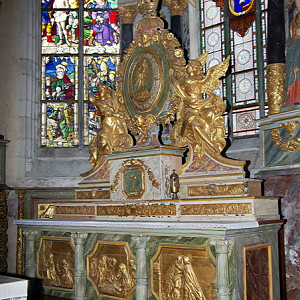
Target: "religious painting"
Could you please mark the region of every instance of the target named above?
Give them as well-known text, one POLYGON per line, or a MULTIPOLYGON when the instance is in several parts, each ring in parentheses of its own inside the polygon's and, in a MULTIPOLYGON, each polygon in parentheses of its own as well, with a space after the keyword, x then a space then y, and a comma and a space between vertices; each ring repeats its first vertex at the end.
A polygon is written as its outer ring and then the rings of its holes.
POLYGON ((123 242, 116 242, 98 241, 92 253, 87 258, 87 277, 93 285, 99 297, 104 297, 112 299, 130 299, 131 296, 135 288, 135 283, 136 263, 134 255, 131 252, 127 243, 123 242))
POLYGON ((300 65, 300 35, 299 31, 300 25, 300 0, 290 1, 290 3, 287 7, 288 15, 288 19, 289 33, 286 45, 287 52, 286 57, 286 78, 287 100, 287 105, 300 104, 300 71, 299 73, 300 65))
POLYGON ((247 300, 255 299, 260 300, 273 300, 273 292, 272 269, 272 259, 271 244, 261 244, 257 245, 254 245, 243 247, 244 280, 244 299, 247 300))
POLYGON ((57 288, 73 290, 74 286, 74 274, 75 252, 75 248, 72 238, 66 238, 42 237, 40 241, 40 247, 38 251, 37 266, 37 272, 38 276, 42 279, 43 285, 52 288, 57 288))
POLYGON ((151 276, 152 292, 158 300, 177 300, 192 299, 211 300, 216 299, 215 291, 216 279, 216 266, 215 259, 212 254, 210 248, 206 245, 191 245, 169 244, 161 244, 156 254, 151 260, 151 276))

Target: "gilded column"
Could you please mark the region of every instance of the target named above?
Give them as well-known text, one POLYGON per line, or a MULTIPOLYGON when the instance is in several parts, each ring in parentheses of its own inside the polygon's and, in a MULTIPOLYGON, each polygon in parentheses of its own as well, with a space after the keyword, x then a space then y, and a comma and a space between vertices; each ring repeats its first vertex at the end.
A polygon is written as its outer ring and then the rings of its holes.
POLYGON ((217 300, 230 300, 231 298, 231 291, 229 265, 228 260, 229 246, 231 243, 231 241, 222 239, 216 239, 211 241, 211 244, 215 246, 216 254, 216 269, 217 275, 216 290, 217 300))
POLYGON ((150 238, 147 236, 137 236, 132 238, 133 240, 136 244, 136 300, 144 300, 148 298, 148 281, 147 270, 146 253, 146 249, 147 243, 150 238))
POLYGON ((132 41, 133 41, 133 25, 135 18, 137 14, 137 11, 134 5, 130 5, 128 6, 123 6, 119 7, 119 13, 121 25, 121 53, 124 54, 124 52, 132 41))
POLYGON ((7 218, 7 199, 8 191, 6 190, 0 190, 0 225, 1 223, 0 230, 0 272, 7 272, 7 258, 8 252, 7 243, 8 239, 6 231, 8 227, 7 218))
POLYGON ((182 18, 183 13, 187 6, 187 1, 185 0, 166 0, 166 4, 170 12, 171 16, 171 30, 178 39, 181 44, 182 41, 182 30, 181 26, 182 18))
MULTIPOLYGON (((24 251, 23 246, 23 233, 22 229, 18 227, 17 232, 17 244, 16 263, 16 272, 19 276, 24 274, 24 270, 23 265, 24 267, 23 255, 24 251)), ((19 220, 24 218, 24 197, 26 190, 24 189, 16 189, 15 191, 18 197, 18 218, 19 220)))
POLYGON ((281 109, 285 104, 286 100, 285 82, 286 76, 286 65, 283 63, 275 63, 267 65, 266 70, 267 83, 267 87, 268 109, 269 107, 268 115, 279 113, 281 109))
POLYGON ((36 254, 35 247, 35 237, 38 233, 38 231, 34 230, 24 230, 25 246, 25 275, 30 278, 35 278, 36 276, 36 257, 35 252, 36 254))
POLYGON ((278 113, 285 104, 286 100, 285 84, 286 76, 285 53, 285 40, 284 1, 282 0, 270 0, 268 3, 268 18, 267 55, 267 65, 266 69, 267 81, 267 93, 269 110, 268 114, 270 115, 278 113))
POLYGON ((86 272, 84 255, 83 248, 84 245, 88 234, 87 233, 83 233, 77 232, 78 233, 74 233, 70 236, 74 239, 75 247, 75 259, 74 280, 74 300, 86 300, 86 272))

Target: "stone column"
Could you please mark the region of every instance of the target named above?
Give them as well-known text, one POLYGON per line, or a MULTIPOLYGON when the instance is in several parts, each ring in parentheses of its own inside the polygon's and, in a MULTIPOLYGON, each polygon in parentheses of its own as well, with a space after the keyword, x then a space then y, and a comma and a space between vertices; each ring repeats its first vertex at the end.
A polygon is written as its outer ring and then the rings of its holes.
POLYGON ((216 292, 217 300, 230 300, 231 298, 231 293, 230 276, 228 258, 229 246, 231 243, 231 241, 222 239, 216 239, 212 240, 211 244, 215 246, 216 254, 216 274, 217 272, 216 292))
MULTIPOLYGON (((16 263, 16 272, 19 276, 24 274, 23 265, 24 267, 23 256, 23 251, 24 253, 23 244, 23 231, 22 229, 18 227, 17 232, 17 244, 16 263)), ((26 190, 24 189, 16 189, 16 193, 18 197, 18 219, 24 219, 24 197, 26 190)))
POLYGON ((84 255, 83 250, 83 246, 87 237, 87 233, 82 233, 79 232, 71 234, 71 236, 74 240, 75 246, 75 260, 74 281, 74 300, 86 300, 86 272, 84 255))
POLYGON ((136 300, 144 300, 148 299, 148 278, 147 273, 146 252, 146 247, 147 243, 150 238, 147 236, 137 236, 132 238, 133 240, 136 244, 136 300))
POLYGON ((35 236, 39 233, 35 230, 24 230, 25 244, 25 275, 30 278, 35 278, 36 276, 36 271, 37 267, 36 262, 35 240, 35 236))
POLYGON ((119 13, 121 25, 121 52, 123 56, 125 50, 127 49, 129 45, 133 40, 133 23, 137 14, 137 11, 134 5, 131 5, 127 6, 123 6, 119 7, 119 13))
POLYGON ((166 0, 166 4, 170 12, 171 18, 171 30, 178 39, 181 44, 182 42, 182 26, 181 28, 182 17, 183 13, 187 6, 187 1, 185 0, 166 0))

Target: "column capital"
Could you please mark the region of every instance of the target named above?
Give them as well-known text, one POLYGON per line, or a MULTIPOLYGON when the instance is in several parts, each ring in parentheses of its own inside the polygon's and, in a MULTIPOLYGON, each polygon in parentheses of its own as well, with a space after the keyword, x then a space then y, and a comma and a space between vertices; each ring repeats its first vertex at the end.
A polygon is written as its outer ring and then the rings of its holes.
POLYGON ((226 254, 230 251, 228 251, 228 247, 232 244, 232 242, 231 240, 221 239, 214 239, 209 243, 214 246, 215 246, 216 252, 218 254, 226 254))
POLYGON ((39 231, 30 229, 24 229, 23 231, 24 237, 25 235, 26 240, 33 240, 38 233, 39 233, 39 231))
POLYGON ((150 238, 149 236, 145 236, 139 235, 141 236, 133 236, 132 239, 136 244, 136 248, 138 248, 142 249, 146 248, 146 245, 150 238))
POLYGON ((119 13, 121 25, 126 24, 133 24, 137 15, 137 11, 135 5, 131 5, 127 6, 123 6, 119 7, 119 13))
POLYGON ((77 233, 72 233, 71 236, 74 240, 76 246, 77 245, 84 244, 85 241, 88 235, 87 233, 75 232, 77 233))
POLYGON ((185 9, 186 9, 187 5, 187 1, 185 0, 166 0, 166 4, 168 8, 170 11, 171 16, 177 15, 182 16, 185 9))

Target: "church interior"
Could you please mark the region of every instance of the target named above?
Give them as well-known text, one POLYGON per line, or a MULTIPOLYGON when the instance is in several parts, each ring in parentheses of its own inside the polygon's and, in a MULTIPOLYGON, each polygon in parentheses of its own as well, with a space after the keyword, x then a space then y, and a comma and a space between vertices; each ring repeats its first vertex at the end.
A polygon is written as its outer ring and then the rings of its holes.
POLYGON ((0 128, 0 299, 65 299, 86 300, 107 299, 166 300, 231 300, 293 300, 300 299, 300 200, 300 64, 300 0, 40 0, 1 0, 0 5, 1 63, 0 82, 1 119, 0 128), (17 285, 26 282, 26 293, 17 294, 17 287, 3 296, 9 277, 17 285))

